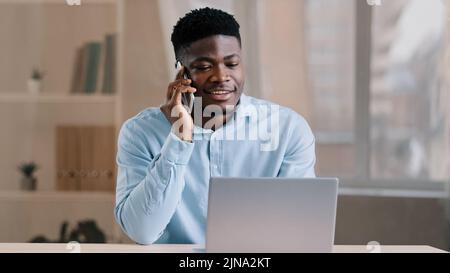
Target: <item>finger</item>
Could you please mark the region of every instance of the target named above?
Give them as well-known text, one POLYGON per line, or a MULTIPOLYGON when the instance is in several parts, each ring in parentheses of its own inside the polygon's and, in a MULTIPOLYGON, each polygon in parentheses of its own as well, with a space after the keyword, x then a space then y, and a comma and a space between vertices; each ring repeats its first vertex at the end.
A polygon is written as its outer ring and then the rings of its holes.
POLYGON ((188 86, 183 86, 179 88, 174 93, 172 99, 173 103, 177 105, 178 104, 182 104, 182 94, 187 93, 195 93, 197 90, 195 88, 188 86))
POLYGON ((176 103, 174 104, 179 104, 182 102, 181 98, 182 94, 187 93, 195 93, 197 90, 195 88, 188 86, 182 86, 175 90, 172 95, 172 101, 176 103))
POLYGON ((177 89, 182 86, 191 86, 189 85, 193 82, 189 79, 179 79, 169 84, 167 94, 166 92, 166 96, 167 100, 170 100, 172 97, 175 89, 177 89))
POLYGON ((184 77, 185 69, 183 65, 180 70, 178 72, 176 76, 176 80, 183 79, 184 79, 184 77))
POLYGON ((192 81, 189 79, 180 79, 176 80, 170 83, 169 86, 171 89, 173 86, 182 85, 190 85, 192 81))

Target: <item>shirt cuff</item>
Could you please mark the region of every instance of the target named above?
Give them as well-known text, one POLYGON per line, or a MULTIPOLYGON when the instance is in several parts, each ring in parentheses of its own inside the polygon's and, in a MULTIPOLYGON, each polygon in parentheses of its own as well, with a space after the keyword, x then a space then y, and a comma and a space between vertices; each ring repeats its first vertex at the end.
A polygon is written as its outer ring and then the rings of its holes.
POLYGON ((193 151, 194 147, 194 143, 183 141, 171 132, 168 136, 161 150, 161 155, 169 161, 179 165, 186 165, 189 161, 193 151))

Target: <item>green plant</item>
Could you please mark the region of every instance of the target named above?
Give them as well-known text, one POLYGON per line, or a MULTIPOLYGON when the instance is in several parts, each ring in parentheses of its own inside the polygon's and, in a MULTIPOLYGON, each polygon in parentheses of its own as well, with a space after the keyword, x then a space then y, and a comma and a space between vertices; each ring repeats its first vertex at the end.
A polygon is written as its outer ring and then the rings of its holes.
POLYGON ((34 162, 30 162, 28 163, 24 163, 19 166, 19 169, 24 176, 27 177, 33 177, 33 173, 38 169, 38 167, 34 162))
POLYGON ((35 67, 32 71, 31 78, 35 80, 42 80, 44 76, 44 72, 43 72, 36 68, 35 67))

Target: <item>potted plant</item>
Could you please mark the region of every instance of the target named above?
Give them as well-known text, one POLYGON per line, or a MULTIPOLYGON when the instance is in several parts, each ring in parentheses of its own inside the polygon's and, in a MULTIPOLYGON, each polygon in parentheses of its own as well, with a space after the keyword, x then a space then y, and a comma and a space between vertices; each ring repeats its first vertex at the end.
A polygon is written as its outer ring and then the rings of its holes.
POLYGON ((21 180, 21 189, 23 190, 32 191, 36 190, 37 182, 37 180, 35 176, 34 177, 34 173, 38 168, 38 166, 33 162, 29 162, 31 163, 24 163, 19 166, 19 169, 23 176, 21 180))
POLYGON ((32 71, 30 79, 28 81, 28 90, 31 94, 35 95, 40 93, 41 91, 42 86, 42 82, 44 75, 44 73, 38 69, 36 68, 35 67, 32 71))

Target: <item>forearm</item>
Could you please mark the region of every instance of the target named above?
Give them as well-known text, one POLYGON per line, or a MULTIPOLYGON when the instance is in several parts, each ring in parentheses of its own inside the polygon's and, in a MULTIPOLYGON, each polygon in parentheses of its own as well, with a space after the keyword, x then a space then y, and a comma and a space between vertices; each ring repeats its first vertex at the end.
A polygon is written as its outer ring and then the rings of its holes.
POLYGON ((160 178, 152 174, 147 177, 136 186, 120 206, 118 215, 121 219, 122 227, 129 237, 138 243, 143 244, 150 244, 157 240, 166 227, 175 211, 178 204, 181 199, 181 196, 184 185, 183 172, 184 166, 173 166, 169 172, 170 178, 167 183, 161 182, 160 178))
POLYGON ((127 235, 135 241, 141 244, 151 244, 159 238, 175 212, 178 204, 181 200, 184 187, 184 175, 187 163, 190 157, 192 150, 192 144, 188 144, 178 139, 173 135, 170 134, 160 153, 147 168, 148 171, 143 179, 139 181, 132 181, 134 178, 125 174, 129 170, 124 166, 119 165, 118 190, 118 194, 124 197, 117 201, 115 214, 118 221, 127 235), (131 190, 129 185, 136 185, 131 190))
POLYGON ((286 151, 278 176, 281 177, 314 178, 316 175, 314 170, 316 161, 315 148, 315 138, 309 126, 305 120, 299 116, 293 124, 292 127, 292 132, 288 138, 290 141, 287 146, 286 151))

